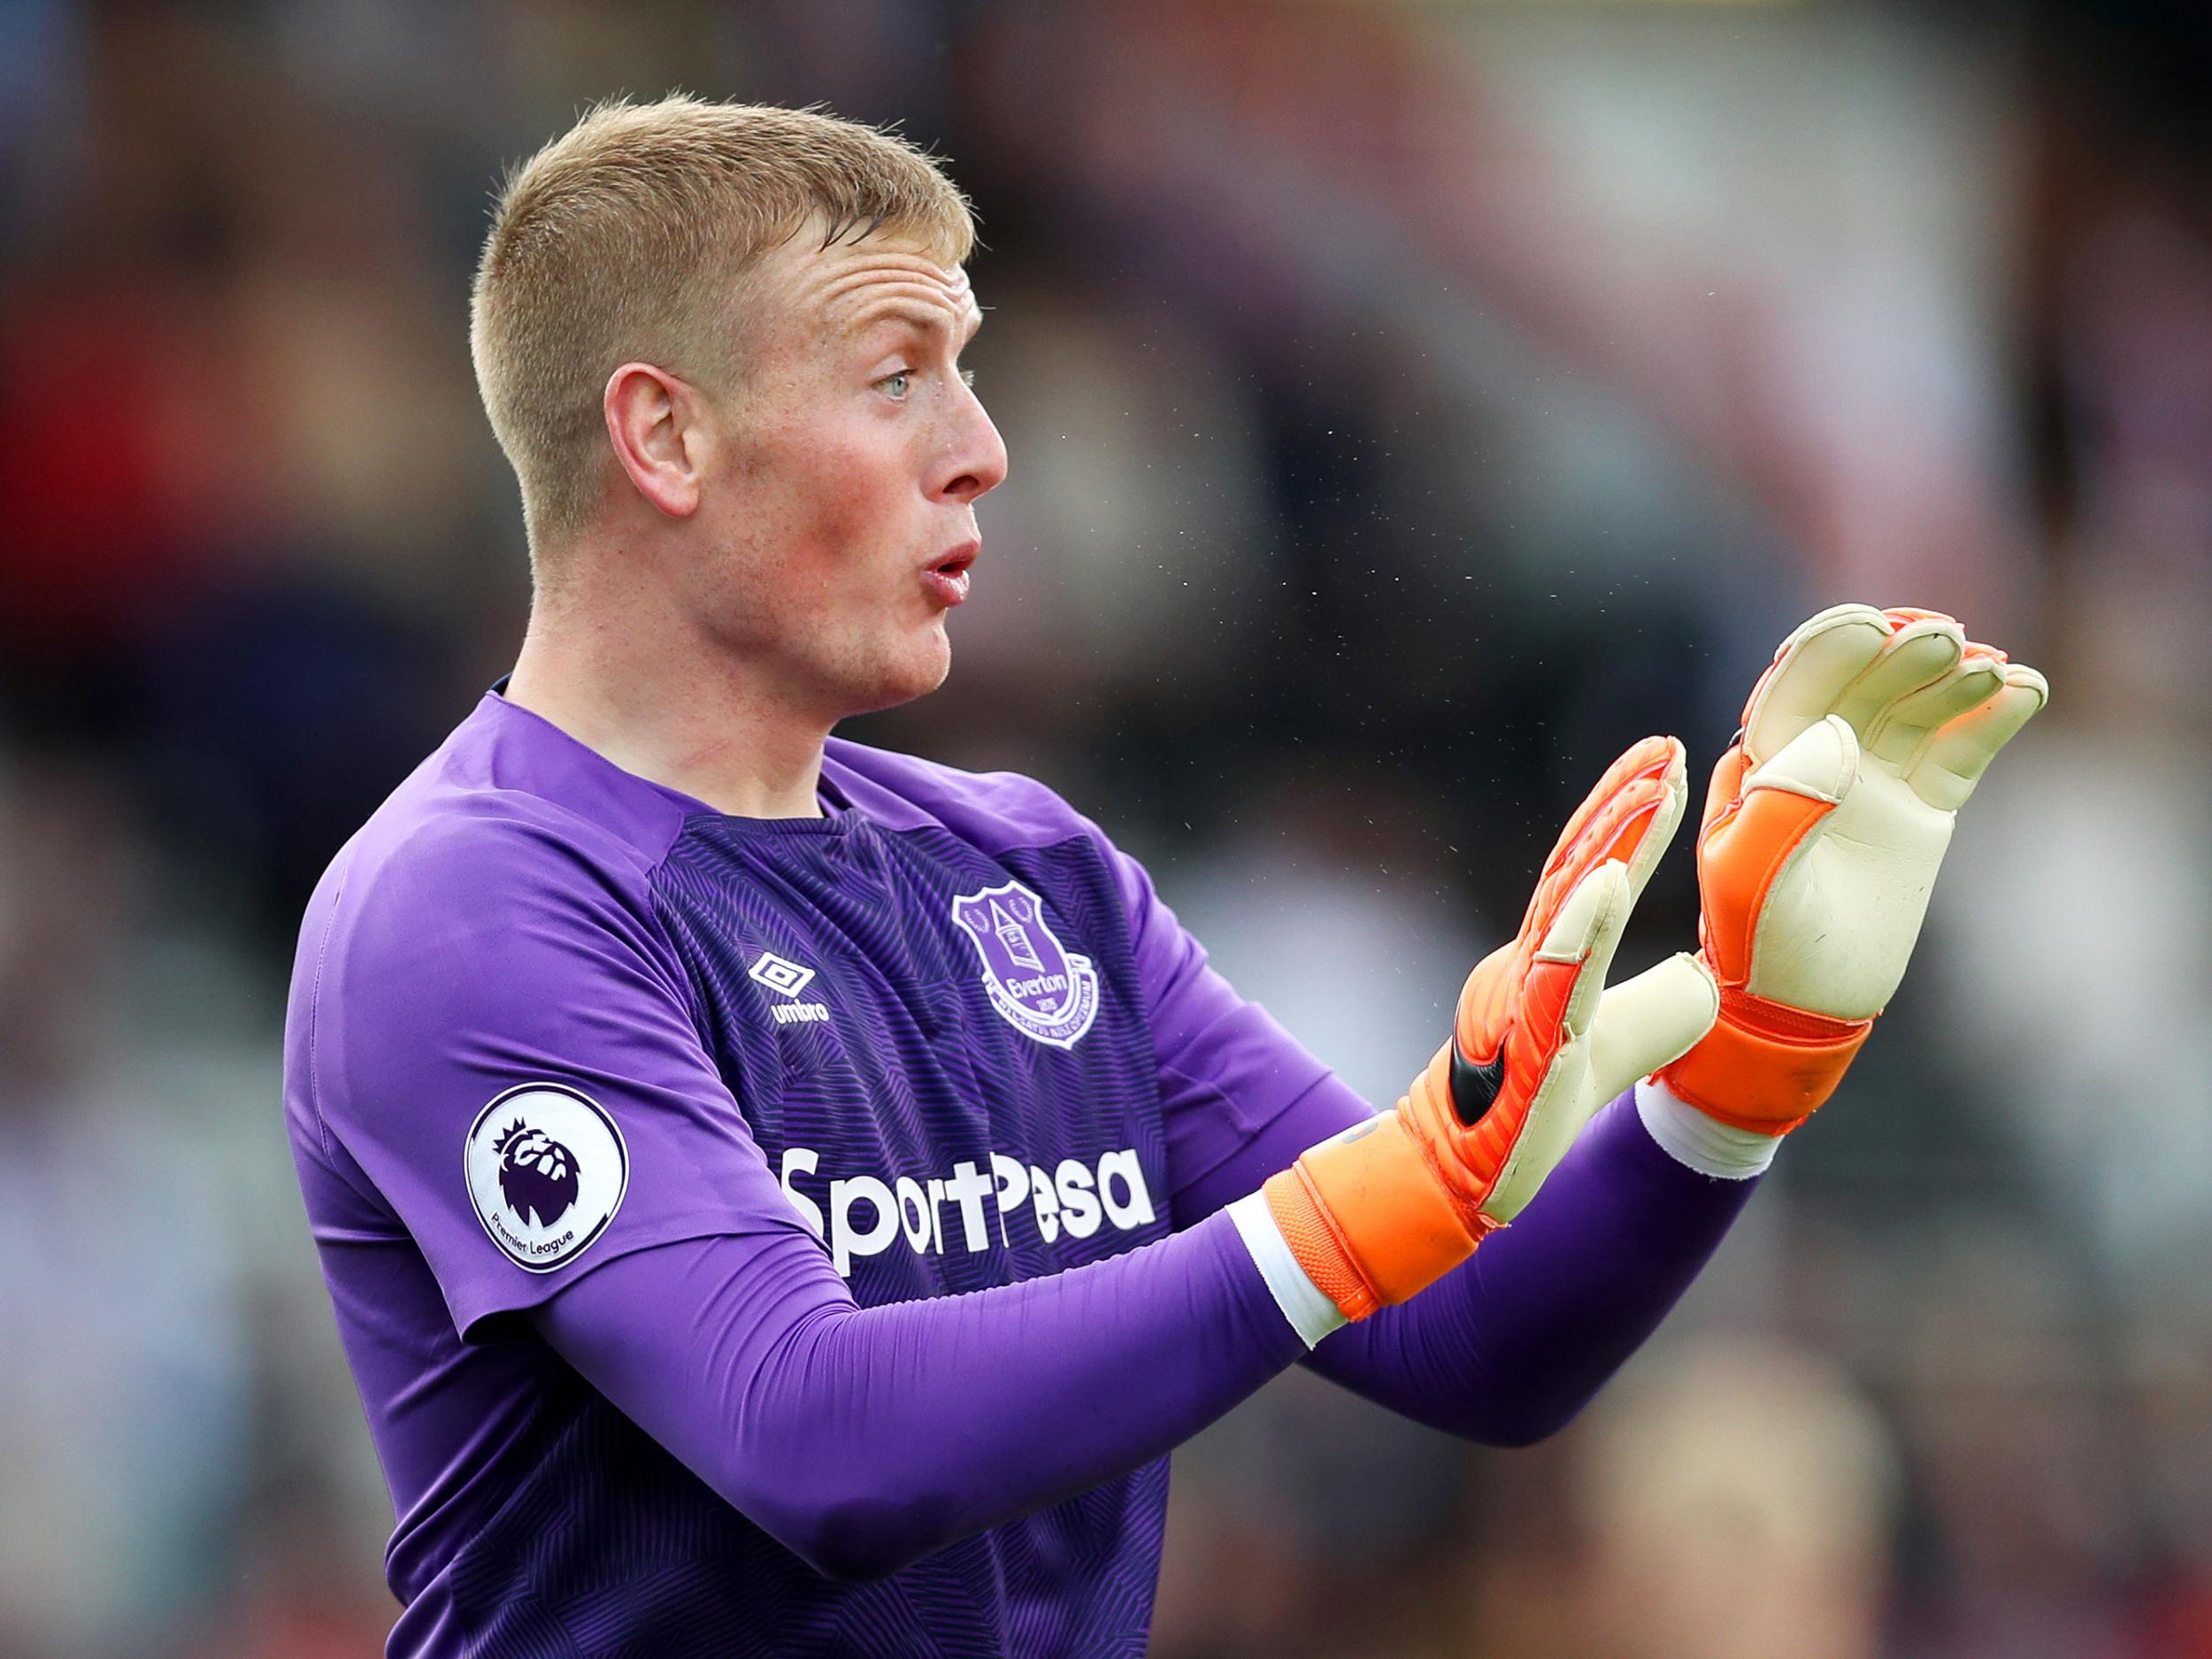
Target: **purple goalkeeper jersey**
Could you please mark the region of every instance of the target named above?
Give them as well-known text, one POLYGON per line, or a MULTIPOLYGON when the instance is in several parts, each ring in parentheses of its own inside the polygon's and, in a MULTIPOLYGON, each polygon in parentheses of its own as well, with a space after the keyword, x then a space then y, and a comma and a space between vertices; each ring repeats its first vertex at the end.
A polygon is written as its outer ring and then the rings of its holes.
MULTIPOLYGON (((1369 1109, 1212 972, 1133 862, 1042 787, 831 741, 818 819, 741 820, 634 775, 494 692, 333 862, 303 924, 287 1031, 287 1118, 314 1236, 396 1512, 387 1575, 403 1608, 388 1652, 432 1659, 1141 1653, 1158 1565, 1169 1448, 1304 1352, 1219 1207, 1369 1109)), ((1726 1228, 1750 1184, 1707 1180, 1658 1152, 1624 1102, 1599 1122, 1518 1224, 1430 1293, 1322 1343, 1317 1367, 1412 1415, 1487 1439, 1529 1439, 1570 1414, 1652 1327, 1726 1228)))

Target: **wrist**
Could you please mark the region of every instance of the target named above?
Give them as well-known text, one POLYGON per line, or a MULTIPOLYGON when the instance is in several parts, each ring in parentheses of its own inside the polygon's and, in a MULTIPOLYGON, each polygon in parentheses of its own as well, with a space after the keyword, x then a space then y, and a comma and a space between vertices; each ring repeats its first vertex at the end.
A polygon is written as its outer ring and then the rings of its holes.
POLYGON ((1657 1076, 1640 1080, 1633 1092, 1639 1118, 1654 1142, 1681 1165, 1717 1179, 1747 1180, 1763 1174, 1771 1165, 1781 1143, 1781 1137, 1727 1124, 1682 1099, 1657 1076))
POLYGON ((1263 1192, 1255 1192, 1228 1205, 1229 1215, 1279 1310, 1309 1349, 1347 1322, 1347 1316, 1317 1285, 1294 1256, 1263 1192))
POLYGON ((1399 1111, 1384 1112, 1306 1151, 1292 1168, 1270 1178, 1262 1189, 1271 1217, 1302 1271, 1326 1298, 1351 1320, 1363 1319, 1378 1309, 1404 1301, 1465 1260, 1495 1224, 1479 1213, 1472 1216, 1440 1185, 1399 1111))

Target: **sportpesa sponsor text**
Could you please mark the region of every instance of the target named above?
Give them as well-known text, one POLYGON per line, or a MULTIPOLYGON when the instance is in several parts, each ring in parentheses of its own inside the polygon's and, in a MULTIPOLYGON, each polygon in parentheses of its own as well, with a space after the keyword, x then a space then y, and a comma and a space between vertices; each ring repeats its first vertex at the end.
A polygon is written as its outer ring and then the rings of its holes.
POLYGON ((791 1147, 781 1156, 781 1189, 803 1220, 827 1243, 837 1273, 849 1277, 854 1258, 879 1254, 901 1237, 918 1254, 940 1254, 955 1247, 976 1253, 1011 1242, 1010 1226, 1033 1226, 1048 1244, 1064 1229, 1072 1238, 1088 1238, 1106 1223, 1125 1232, 1151 1223, 1156 1215, 1135 1149, 1106 1151, 1093 1166, 1073 1157, 1062 1158, 1051 1171, 994 1150, 987 1171, 973 1159, 955 1163, 949 1176, 923 1179, 902 1175, 889 1181, 868 1175, 830 1179, 820 1201, 802 1187, 800 1180, 818 1171, 821 1155, 810 1148, 791 1147))

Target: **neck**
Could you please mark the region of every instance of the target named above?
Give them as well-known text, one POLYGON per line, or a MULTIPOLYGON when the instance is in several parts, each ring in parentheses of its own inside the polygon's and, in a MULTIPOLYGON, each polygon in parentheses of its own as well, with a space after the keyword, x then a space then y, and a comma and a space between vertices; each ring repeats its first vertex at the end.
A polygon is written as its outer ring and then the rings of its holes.
POLYGON ((563 599, 540 595, 505 695, 630 772, 694 796, 726 815, 763 818, 819 817, 818 786, 828 723, 790 709, 759 675, 675 618, 639 618, 618 604, 597 605, 584 595, 563 599))

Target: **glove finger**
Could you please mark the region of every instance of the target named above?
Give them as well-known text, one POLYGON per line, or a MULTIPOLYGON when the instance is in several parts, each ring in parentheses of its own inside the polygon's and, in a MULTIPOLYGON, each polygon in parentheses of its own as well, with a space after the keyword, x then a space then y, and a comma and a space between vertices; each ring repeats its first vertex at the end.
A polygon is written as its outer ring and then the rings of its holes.
POLYGON ((1699 849, 1700 883, 1703 903, 1703 935, 1709 956, 1725 983, 1740 985, 1748 979, 1754 938, 1768 889, 1790 859, 1823 833, 1827 821, 1858 776, 1858 743, 1854 731, 1839 716, 1832 715, 1806 731, 1745 780, 1743 795, 1709 826, 1699 849))
MULTIPOLYGON (((1451 1081, 1445 1092, 1455 1121, 1496 1143, 1485 1154, 1510 1168, 1527 1110, 1572 1092, 1562 1054, 1586 1025, 1629 910, 1625 869, 1609 861, 1578 884, 1536 951, 1525 956, 1512 949, 1495 952, 1475 970, 1462 994, 1452 1045, 1446 1048, 1451 1081), (1499 1118, 1497 1102, 1517 1101, 1523 1105, 1499 1118)), ((1422 1099, 1419 1080, 1408 1098, 1422 1099)))
POLYGON ((1761 810, 1755 796, 1763 793, 1786 794, 1831 804, 1839 802, 1858 773, 1860 746, 1855 729, 1840 715, 1832 714, 1808 729, 1777 755, 1752 770, 1742 781, 1743 795, 1738 819, 1761 810))
POLYGON ((1640 866, 1647 872, 1679 822, 1686 764, 1679 744, 1670 739, 1671 750, 1663 765, 1639 774, 1616 791, 1582 827, 1563 864, 1577 872, 1572 879, 1609 860, 1640 866))
POLYGON ((1919 798, 1938 808, 1955 811, 1970 797, 1993 758, 2048 701, 2048 686, 2041 674, 2023 664, 2006 668, 2003 688, 1983 703, 1939 729, 1906 776, 1919 798))
POLYGON ((1617 861, 1609 861, 1590 872, 1573 890, 1534 956, 1525 996, 1524 1020, 1537 1032, 1545 1032, 1555 1019, 1572 1037, 1586 1032, 1633 905, 1626 867, 1617 861), (1578 970, 1568 977, 1546 973, 1547 967, 1571 966, 1578 970))
POLYGON ((1965 637, 1958 624, 1948 618, 1930 616, 1916 618, 1900 628, 1883 654, 1839 695, 1832 711, 1843 717, 1863 738, 1887 707, 1939 680, 1958 666, 1965 653, 1965 637))
MULTIPOLYGON (((1527 1104, 1484 1207, 1494 1218, 1509 1221, 1576 1138, 1598 1103, 1572 1051, 1601 1006, 1603 981, 1631 908, 1626 869, 1618 861, 1601 864, 1575 887, 1528 970, 1520 991, 1503 1085, 1509 1094, 1517 1073, 1527 1091, 1527 1104)), ((1478 1135, 1491 1125, 1486 1114, 1478 1135)))
POLYGON ((1592 1025, 1590 1040, 1591 1098, 1600 1104, 1688 1052, 1711 1029, 1718 1014, 1719 993, 1711 972, 1693 956, 1679 954, 1603 993, 1592 1025))
POLYGON ((1891 639, 1892 625, 1880 611, 1866 605, 1847 604, 1823 611, 1795 629, 1778 650, 1775 660, 1755 687, 1741 719, 1747 745, 1757 757, 1771 756, 1831 710, 1847 687, 1873 664, 1891 639))
POLYGON ((1532 1095, 1517 1134, 1504 1156, 1482 1210, 1496 1221, 1509 1223, 1518 1216, 1578 1138, 1599 1106, 1613 1096, 1596 1094, 1581 1067, 1555 1066, 1532 1095))
POLYGON ((1541 940, 1571 893, 1588 872, 1611 858, 1627 862, 1640 878, 1647 878, 1680 819, 1687 760, 1680 742, 1671 736, 1644 739, 1617 759, 1578 807, 1547 860, 1520 928, 1521 938, 1541 940))
MULTIPOLYGON (((1632 869, 1647 877, 1679 824, 1686 794, 1686 757, 1681 743, 1670 736, 1645 739, 1617 759, 1578 809, 1547 861, 1514 941, 1479 964, 1463 990, 1455 1023, 1460 1051, 1477 1061, 1494 1056, 1515 1026, 1542 1031, 1548 1043, 1577 982, 1598 905, 1609 889, 1591 886, 1592 875, 1609 868, 1624 885, 1621 922, 1641 884, 1632 869)), ((1600 984, 1612 950, 1609 943, 1596 971, 1600 984)))
POLYGON ((1939 622, 1955 623, 1958 619, 1946 612, 1914 607, 1886 607, 1883 613, 1894 629, 1901 629, 1907 625, 1916 621, 1933 619, 1939 622))
POLYGON ((1682 747, 1677 739, 1656 735, 1642 739, 1615 759, 1578 806, 1559 835, 1548 864, 1560 860, 1570 849, 1584 840, 1624 791, 1630 791, 1640 779, 1663 774, 1682 747))
POLYGON ((1673 840, 1684 817, 1687 802, 1687 754, 1678 740, 1669 739, 1672 749, 1669 764, 1657 779, 1660 792, 1648 821, 1638 840, 1627 849, 1626 868, 1632 905, 1640 898, 1651 876, 1673 840))
POLYGON ((1877 760, 1901 772, 1909 766, 1934 731, 1995 695, 2004 686, 2004 669, 1993 656, 1975 654, 1970 650, 1953 669, 1932 684, 1903 696, 1877 716, 1865 734, 1863 748, 1877 760))

